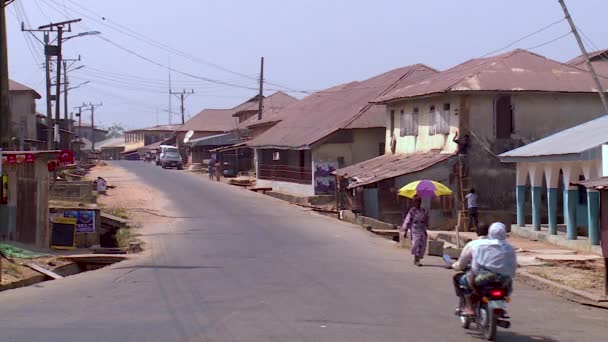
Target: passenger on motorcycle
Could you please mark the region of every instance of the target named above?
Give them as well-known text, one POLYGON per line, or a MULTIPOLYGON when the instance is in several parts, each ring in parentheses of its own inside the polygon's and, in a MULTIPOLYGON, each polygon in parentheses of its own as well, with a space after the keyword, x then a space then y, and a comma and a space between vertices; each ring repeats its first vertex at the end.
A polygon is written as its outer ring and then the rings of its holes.
POLYGON ((460 272, 454 275, 453 280, 455 291, 457 296, 462 296, 463 294, 461 290, 460 282, 460 278, 466 274, 466 272, 470 267, 473 255, 473 250, 475 247, 488 241, 488 237, 489 225, 481 221, 477 226, 476 231, 478 238, 467 243, 463 249, 457 262, 455 262, 452 266, 453 269, 460 272))
POLYGON ((473 246, 472 251, 472 257, 471 270, 465 275, 460 277, 460 284, 462 285, 466 304, 462 314, 471 316, 475 315, 473 301, 476 298, 470 294, 490 284, 498 284, 510 293, 512 288, 512 278, 515 274, 517 266, 515 249, 506 241, 507 235, 505 225, 499 222, 491 224, 489 231, 488 239, 479 241, 483 241, 473 246))

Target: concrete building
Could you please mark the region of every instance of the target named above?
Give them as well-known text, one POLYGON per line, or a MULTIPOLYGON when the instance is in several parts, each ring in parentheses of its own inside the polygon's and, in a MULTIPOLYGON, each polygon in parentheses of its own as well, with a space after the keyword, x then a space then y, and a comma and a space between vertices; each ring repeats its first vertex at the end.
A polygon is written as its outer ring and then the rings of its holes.
POLYGON ((15 138, 11 144, 12 149, 19 150, 29 150, 38 148, 37 140, 36 111, 36 100, 41 98, 40 94, 33 89, 9 79, 9 92, 11 116, 10 118, 11 128, 11 135, 15 138))
POLYGON ((95 143, 103 141, 107 138, 108 131, 101 128, 97 127, 93 130, 90 123, 83 123, 82 122, 80 126, 76 121, 73 125, 73 130, 76 137, 81 137, 86 139, 92 142, 94 141, 95 143))
MULTIPOLYGON (((602 115, 602 105, 591 77, 587 71, 558 62, 530 52, 518 49, 498 56, 471 60, 413 84, 397 88, 386 94, 375 99, 374 103, 386 105, 386 154, 420 154, 441 159, 441 155, 454 154, 458 146, 452 141, 457 131, 462 136, 469 133, 471 140, 468 157, 470 167, 463 188, 474 187, 479 195, 479 204, 482 217, 489 221, 498 219, 509 222, 515 210, 515 167, 500 162, 497 155, 602 115)), ((403 168, 401 172, 387 172, 380 161, 375 161, 377 167, 371 167, 356 175, 343 172, 338 173, 352 182, 348 188, 376 186, 380 182, 408 175, 411 180, 429 178, 439 181, 446 181, 458 195, 451 200, 457 205, 444 206, 437 203, 426 204, 437 207, 445 221, 454 220, 447 212, 461 207, 458 175, 455 171, 454 162, 448 158, 443 162, 443 167, 433 163, 434 168, 440 168, 440 172, 412 173, 412 168, 403 168)), ((367 197, 367 206, 377 206, 379 201, 376 196, 367 197)), ((397 189, 404 181, 393 182, 389 189, 397 189)), ((396 197, 392 191, 384 195, 396 197)))
POLYGON ((591 245, 596 246, 600 244, 599 218, 600 214, 600 198, 598 190, 591 188, 587 189, 577 184, 583 181, 590 181, 602 176, 608 176, 608 115, 560 132, 500 155, 502 162, 516 163, 516 184, 517 226, 539 232, 543 231, 551 235, 557 236, 559 232, 565 232, 567 240, 575 240, 581 236, 587 238, 591 245), (527 214, 531 211, 531 221, 527 214))
POLYGON ((124 148, 123 155, 130 154, 138 154, 143 157, 144 151, 146 146, 154 144, 171 138, 175 136, 177 130, 181 129, 181 125, 158 125, 152 127, 130 130, 124 132, 124 140, 125 144, 124 148))
POLYGON ((368 102, 396 87, 414 83, 436 72, 432 69, 423 65, 415 65, 393 70, 361 82, 352 82, 317 92, 286 108, 278 114, 282 120, 246 144, 255 149, 257 186, 270 187, 275 191, 284 192, 301 196, 334 195, 336 183, 331 173, 337 169, 373 158, 384 153, 385 109, 384 105, 373 105, 368 102))

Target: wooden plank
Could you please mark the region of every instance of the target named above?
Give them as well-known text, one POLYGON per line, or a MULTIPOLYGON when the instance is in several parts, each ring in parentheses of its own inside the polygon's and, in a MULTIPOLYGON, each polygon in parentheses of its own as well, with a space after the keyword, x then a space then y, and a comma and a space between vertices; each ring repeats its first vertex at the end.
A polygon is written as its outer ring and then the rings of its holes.
POLYGON ((27 263, 24 265, 44 275, 53 279, 60 279, 64 277, 51 271, 36 264, 32 263, 27 263))

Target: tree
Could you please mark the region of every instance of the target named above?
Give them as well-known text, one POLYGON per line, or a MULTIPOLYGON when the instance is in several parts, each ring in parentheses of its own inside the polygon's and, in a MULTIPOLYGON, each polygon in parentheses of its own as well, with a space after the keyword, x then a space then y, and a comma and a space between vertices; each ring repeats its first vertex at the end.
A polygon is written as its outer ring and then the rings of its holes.
POLYGON ((115 138, 120 136, 124 134, 125 128, 122 127, 121 124, 117 123, 113 123, 110 127, 107 128, 108 134, 107 133, 107 138, 115 138))

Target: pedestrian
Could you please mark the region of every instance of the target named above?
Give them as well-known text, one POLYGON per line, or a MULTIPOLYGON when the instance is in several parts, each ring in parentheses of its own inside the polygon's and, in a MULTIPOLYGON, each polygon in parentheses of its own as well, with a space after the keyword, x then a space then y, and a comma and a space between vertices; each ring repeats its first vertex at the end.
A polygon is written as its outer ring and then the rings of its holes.
POLYGON ((467 201, 468 213, 468 230, 470 231, 472 226, 477 227, 479 222, 479 218, 477 202, 478 196, 474 188, 471 188, 469 192, 465 197, 467 201))
POLYGON ((460 168, 459 172, 462 178, 468 173, 468 150, 470 146, 470 137, 467 133, 463 138, 459 138, 459 134, 457 131, 452 141, 458 145, 458 149, 457 151, 459 160, 460 168))
POLYGON ((418 266, 422 266, 420 261, 423 257, 425 253, 427 244, 427 236, 428 238, 427 230, 429 226, 429 216, 427 210, 421 207, 422 199, 418 196, 413 197, 414 205, 409 211, 403 223, 402 228, 404 231, 404 238, 407 237, 408 230, 410 232, 411 250, 411 254, 414 255, 414 265, 418 266))
POLYGON ((212 159, 208 161, 208 167, 209 179, 213 181, 214 177, 214 163, 215 163, 213 159, 212 159))
POLYGON ((221 163, 218 161, 216 161, 215 165, 215 169, 216 181, 218 181, 219 183, 220 179, 222 170, 221 169, 221 163))

